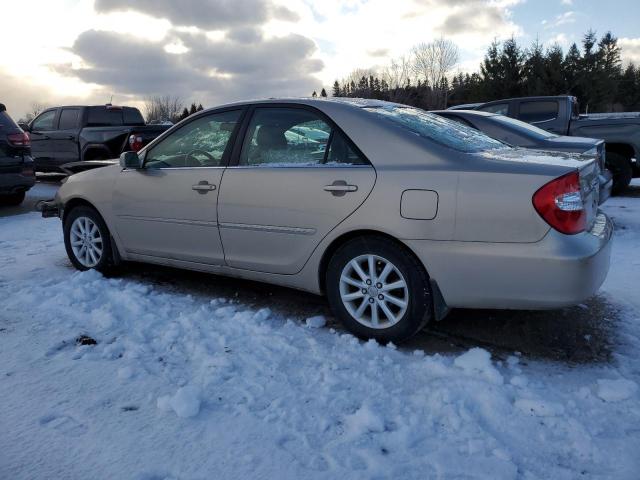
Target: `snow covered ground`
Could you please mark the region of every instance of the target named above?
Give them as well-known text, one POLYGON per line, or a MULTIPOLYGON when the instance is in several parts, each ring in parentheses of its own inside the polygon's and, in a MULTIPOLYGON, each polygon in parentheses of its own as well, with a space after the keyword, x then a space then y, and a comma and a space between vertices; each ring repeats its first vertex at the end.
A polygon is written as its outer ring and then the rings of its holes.
POLYGON ((354 479, 427 479, 431 478, 554 479, 596 478, 635 479, 640 477, 640 199, 640 184, 636 183, 634 196, 610 199, 605 208, 617 224, 611 271, 602 291, 605 299, 617 312, 609 361, 577 364, 532 358, 516 352, 496 355, 476 346, 463 353, 436 353, 361 342, 326 325, 324 318, 292 318, 266 308, 256 309, 235 299, 185 295, 141 279, 105 278, 94 272, 73 272, 65 255, 59 221, 28 213, 0 218, 0 479, 354 479), (96 345, 80 345, 75 341, 83 334, 96 340, 96 345))

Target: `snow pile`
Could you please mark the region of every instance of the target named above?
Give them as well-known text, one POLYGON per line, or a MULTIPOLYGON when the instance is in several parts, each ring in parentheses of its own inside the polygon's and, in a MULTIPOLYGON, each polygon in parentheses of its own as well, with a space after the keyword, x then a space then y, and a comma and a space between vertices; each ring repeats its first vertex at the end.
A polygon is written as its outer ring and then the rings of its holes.
POLYGON ((310 328, 321 328, 325 326, 326 324, 326 319, 324 316, 320 315, 321 316, 317 316, 311 317, 306 319, 305 324, 310 328))
POLYGON ((167 411, 172 410, 179 416, 177 417, 186 418, 195 417, 200 412, 200 390, 193 386, 186 386, 178 389, 176 393, 172 396, 163 396, 158 398, 157 405, 160 410, 167 411))
POLYGON ((617 402, 629 399, 630 398, 635 395, 638 390, 638 386, 634 381, 623 379, 612 380, 604 379, 599 379, 597 382, 597 395, 603 400, 607 402, 617 402))
POLYGON ((467 352, 454 360, 454 365, 462 369, 467 375, 476 376, 480 376, 492 383, 499 385, 503 383, 503 377, 491 363, 491 357, 490 353, 483 349, 475 347, 471 349, 467 352))
MULTIPOLYGON (((466 478, 516 479, 636 478, 640 463, 640 409, 637 384, 640 367, 639 302, 627 286, 638 284, 636 271, 624 253, 614 249, 612 273, 605 288, 621 309, 619 340, 611 363, 573 366, 530 359, 475 347, 460 354, 433 354, 360 341, 340 331, 323 328, 326 318, 295 319, 267 308, 257 310, 230 299, 177 294, 170 289, 124 278, 106 278, 95 272, 74 273, 66 259, 58 221, 42 221, 36 214, 0 219, 0 381, 3 407, 0 411, 0 478, 177 478, 383 479, 466 478), (75 339, 83 333, 98 341, 95 345, 77 345, 75 339)), ((613 248, 640 248, 640 216, 631 209, 618 212, 627 227, 613 248)))

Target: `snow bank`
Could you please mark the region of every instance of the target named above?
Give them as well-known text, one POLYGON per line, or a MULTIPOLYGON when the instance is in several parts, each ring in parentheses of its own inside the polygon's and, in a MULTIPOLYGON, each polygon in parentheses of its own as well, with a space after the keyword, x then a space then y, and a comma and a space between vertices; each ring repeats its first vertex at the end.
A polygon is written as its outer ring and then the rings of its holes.
MULTIPOLYGON (((640 368, 637 312, 619 282, 607 287, 631 304, 619 328, 622 341, 611 364, 571 366, 525 358, 475 347, 461 354, 436 354, 359 341, 345 332, 320 328, 326 319, 296 319, 267 308, 257 310, 229 299, 177 294, 173 289, 124 278, 106 278, 95 272, 78 273, 68 268, 58 222, 27 215, 0 220, 0 384, 3 407, 0 411, 0 473, 8 478, 180 478, 378 479, 471 478, 513 479, 638 478, 640 429, 637 383, 640 368), (73 340, 83 333, 97 339, 97 345, 77 346, 73 340)), ((632 285, 632 269, 623 270, 621 257, 613 262, 613 277, 632 285)), ((635 216, 624 216, 631 232, 635 216)))

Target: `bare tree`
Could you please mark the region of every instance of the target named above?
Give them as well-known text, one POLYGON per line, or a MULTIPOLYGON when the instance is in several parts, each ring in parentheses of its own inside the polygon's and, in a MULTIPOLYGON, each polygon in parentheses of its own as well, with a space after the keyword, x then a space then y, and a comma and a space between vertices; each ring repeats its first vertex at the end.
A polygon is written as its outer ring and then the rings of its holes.
POLYGON ((49 107, 47 105, 39 102, 32 102, 29 109, 25 115, 24 123, 28 123, 40 114, 44 110, 49 107))
POLYGON ((446 107, 446 93, 442 86, 449 74, 457 64, 459 59, 459 48, 451 41, 442 37, 429 43, 421 43, 413 47, 412 52, 412 70, 416 77, 427 83, 431 88, 439 103, 446 107))
POLYGON ((404 55, 402 56, 391 60, 390 64, 382 70, 381 74, 383 79, 391 89, 395 89, 403 87, 406 85, 408 79, 410 79, 412 71, 410 59, 404 55))
POLYGON ((178 121, 184 107, 184 104, 181 98, 177 96, 163 95, 145 97, 144 106, 147 123, 155 120, 164 121, 168 120, 174 123, 178 121))

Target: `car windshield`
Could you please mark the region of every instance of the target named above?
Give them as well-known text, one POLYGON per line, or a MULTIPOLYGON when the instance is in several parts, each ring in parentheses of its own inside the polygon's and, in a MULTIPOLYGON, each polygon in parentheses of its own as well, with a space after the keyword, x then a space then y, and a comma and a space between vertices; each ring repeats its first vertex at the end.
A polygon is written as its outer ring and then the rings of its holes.
POLYGON ((520 133, 534 137, 539 140, 552 138, 557 136, 540 128, 522 121, 502 115, 496 115, 491 117, 494 120, 499 123, 520 133))
POLYGON ((415 108, 398 106, 393 105, 380 107, 363 107, 368 111, 387 119, 407 130, 424 138, 465 153, 473 153, 488 150, 504 148, 509 148, 507 145, 465 125, 415 108))

